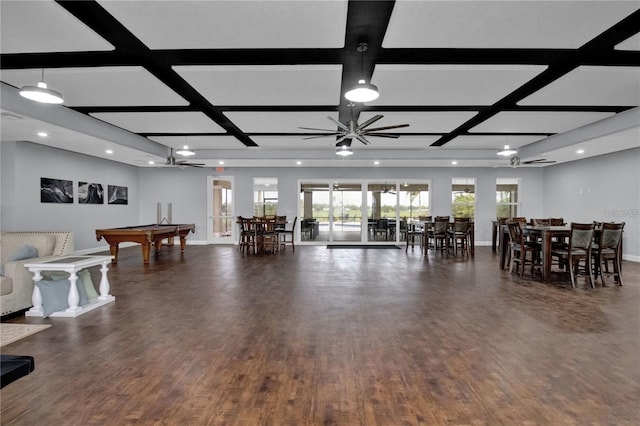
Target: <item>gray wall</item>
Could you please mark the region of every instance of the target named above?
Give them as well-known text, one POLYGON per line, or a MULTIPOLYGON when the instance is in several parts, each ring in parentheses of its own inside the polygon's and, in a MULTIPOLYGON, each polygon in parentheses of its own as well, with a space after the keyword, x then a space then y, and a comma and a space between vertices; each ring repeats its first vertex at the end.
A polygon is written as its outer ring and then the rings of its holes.
POLYGON ((77 252, 106 244, 96 242, 95 229, 131 225, 139 222, 138 189, 138 168, 45 146, 26 142, 2 142, 1 199, 1 230, 9 231, 71 230, 74 234, 74 245, 77 252), (74 181, 74 204, 40 203, 40 177, 70 180, 74 181), (78 180, 102 184, 105 191, 105 205, 78 204, 78 180), (129 205, 106 205, 106 192, 108 184, 128 186, 129 205))
MULTIPOLYGON (((97 243, 94 229, 155 223, 158 201, 165 207, 172 202, 174 222, 195 223, 197 232, 188 238, 193 244, 207 241, 207 179, 214 174, 212 169, 140 168, 25 142, 10 143, 2 142, 1 147, 0 217, 2 230, 70 230, 74 232, 76 251, 88 251, 106 247, 104 241, 97 243), (129 205, 81 205, 77 203, 77 184, 78 180, 101 183, 105 188, 110 183, 129 187, 129 205), (72 204, 42 204, 39 197, 40 176, 74 180, 76 202, 72 204)), ((298 201, 297 187, 300 179, 429 179, 432 185, 432 214, 450 214, 450 185, 452 177, 472 177, 477 179, 476 242, 487 245, 491 239, 490 222, 495 216, 495 182, 498 177, 521 177, 522 215, 529 217, 563 216, 567 221, 615 220, 628 222, 625 229, 625 258, 640 261, 640 240, 638 219, 640 148, 544 168, 254 168, 230 168, 220 175, 233 177, 235 186, 235 214, 249 216, 253 213, 253 177, 278 177, 279 211, 291 217, 297 215, 298 201)))
POLYGON ((545 216, 564 217, 567 222, 572 221, 577 222, 606 221, 625 222, 623 250, 627 259, 640 261, 640 147, 615 153, 562 164, 545 168, 543 205, 545 216))

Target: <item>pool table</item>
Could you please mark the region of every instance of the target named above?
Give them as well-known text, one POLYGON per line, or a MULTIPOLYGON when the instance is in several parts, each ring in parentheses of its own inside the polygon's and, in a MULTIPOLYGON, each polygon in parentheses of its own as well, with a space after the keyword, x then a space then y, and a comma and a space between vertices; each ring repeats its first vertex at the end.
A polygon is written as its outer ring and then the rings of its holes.
POLYGON ((141 244, 143 258, 144 264, 148 264, 151 245, 155 245, 156 252, 158 252, 164 239, 169 239, 168 245, 173 245, 173 238, 179 236, 180 239, 181 251, 184 252, 186 243, 186 237, 189 232, 195 232, 195 224, 151 224, 146 225, 96 230, 96 237, 99 242, 103 237, 109 245, 111 254, 114 257, 112 263, 117 264, 118 244, 122 242, 132 242, 141 244))

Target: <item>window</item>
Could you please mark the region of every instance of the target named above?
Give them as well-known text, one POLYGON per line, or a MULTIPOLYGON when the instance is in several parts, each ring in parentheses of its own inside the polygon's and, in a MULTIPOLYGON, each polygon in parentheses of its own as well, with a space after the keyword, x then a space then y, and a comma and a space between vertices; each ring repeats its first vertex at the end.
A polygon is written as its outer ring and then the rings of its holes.
POLYGON ((253 182, 254 196, 254 216, 273 216, 277 215, 278 195, 278 183, 277 178, 254 178, 253 182))
POLYGON ((498 178, 496 184, 496 217, 501 218, 509 218, 518 217, 519 205, 519 179, 515 178, 498 178))
POLYGON ((475 215, 475 203, 476 199, 475 194, 475 178, 452 178, 452 217, 467 217, 473 219, 475 215))

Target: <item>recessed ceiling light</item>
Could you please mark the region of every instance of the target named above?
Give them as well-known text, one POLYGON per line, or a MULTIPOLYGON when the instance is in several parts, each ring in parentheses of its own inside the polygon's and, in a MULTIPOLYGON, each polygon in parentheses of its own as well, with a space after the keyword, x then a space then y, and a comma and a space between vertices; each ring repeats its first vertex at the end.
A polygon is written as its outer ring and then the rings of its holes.
POLYGON ((303 163, 300 161, 296 161, 296 165, 300 165, 303 163))
POLYGON ((40 132, 38 132, 37 135, 41 137, 47 137, 48 135, 49 134, 43 131, 40 132))
POLYGON ((152 165, 156 163, 152 160, 150 160, 149 159, 148 164, 152 165))
POLYGON ((452 165, 456 165, 459 163, 456 161, 452 161, 451 163, 452 165))
POLYGON ((374 161, 374 165, 378 165, 381 163, 378 161, 374 161))
POLYGON ((575 152, 577 152, 577 154, 583 154, 585 152, 584 149, 579 149, 575 152))
POLYGON ((108 149, 104 151, 106 152, 105 153, 110 155, 113 154, 113 150, 109 149, 108 149))
POLYGON ((225 164, 224 161, 219 161, 219 163, 218 161, 219 165, 224 165, 225 164))

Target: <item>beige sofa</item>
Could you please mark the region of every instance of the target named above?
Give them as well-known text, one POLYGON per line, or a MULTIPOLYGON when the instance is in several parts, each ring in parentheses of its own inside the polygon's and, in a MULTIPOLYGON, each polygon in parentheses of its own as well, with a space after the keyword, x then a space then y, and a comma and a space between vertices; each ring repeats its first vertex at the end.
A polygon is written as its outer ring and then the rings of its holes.
POLYGON ((25 268, 24 264, 37 262, 58 256, 70 255, 74 253, 72 232, 63 231, 59 232, 51 231, 38 231, 34 232, 4 232, 0 234, 0 280, 0 314, 5 315, 32 307, 33 274, 25 268), (37 257, 20 260, 11 260, 19 252, 24 251, 25 246, 34 247, 37 251, 37 257))

